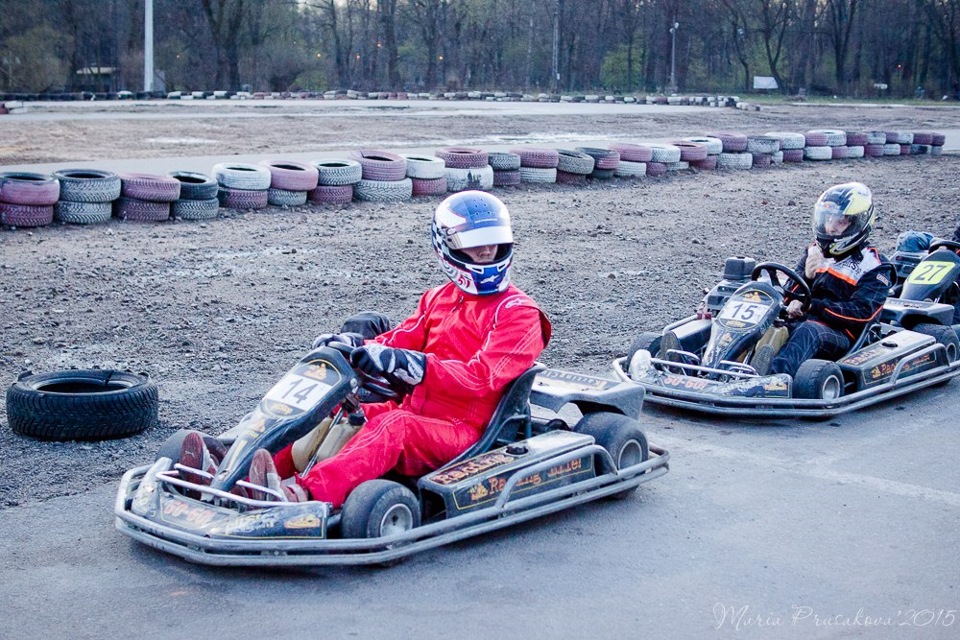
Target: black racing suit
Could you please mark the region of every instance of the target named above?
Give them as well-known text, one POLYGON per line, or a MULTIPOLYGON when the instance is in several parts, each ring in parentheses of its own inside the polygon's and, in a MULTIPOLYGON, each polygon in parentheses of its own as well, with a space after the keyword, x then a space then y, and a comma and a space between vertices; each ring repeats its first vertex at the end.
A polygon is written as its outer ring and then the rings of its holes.
MULTIPOLYGON (((891 286, 890 278, 894 267, 872 247, 864 246, 838 261, 829 258, 811 280, 804 277, 812 292, 812 300, 805 319, 789 323, 790 337, 771 365, 771 372, 795 375, 802 363, 811 358, 837 359, 843 356, 865 328, 880 312, 891 286)), ((806 251, 795 269, 798 273, 805 274, 806 251)))

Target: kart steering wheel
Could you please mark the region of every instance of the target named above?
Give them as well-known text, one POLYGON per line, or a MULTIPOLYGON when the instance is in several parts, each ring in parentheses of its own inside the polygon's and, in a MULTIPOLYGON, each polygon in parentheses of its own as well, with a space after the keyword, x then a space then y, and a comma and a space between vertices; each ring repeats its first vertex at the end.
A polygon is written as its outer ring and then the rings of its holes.
POLYGON ((782 264, 773 262, 764 262, 755 266, 751 274, 751 280, 756 281, 763 272, 769 275, 771 284, 781 292, 786 300, 797 300, 801 302, 802 312, 807 313, 812 299, 812 292, 806 281, 792 269, 782 264), (780 282, 778 273, 785 275, 798 286, 798 290, 794 291, 786 289, 785 284, 780 282))
POLYGON ((956 252, 960 252, 960 242, 944 239, 940 239, 931 243, 928 249, 928 253, 931 253, 940 248, 946 248, 956 252))
MULTIPOLYGON (((354 369, 360 381, 360 386, 370 392, 386 399, 397 400, 404 394, 409 386, 393 374, 384 372, 382 377, 372 376, 358 369, 354 369)), ((329 342, 326 346, 340 352, 349 364, 351 354, 354 349, 351 345, 339 342, 329 342)))

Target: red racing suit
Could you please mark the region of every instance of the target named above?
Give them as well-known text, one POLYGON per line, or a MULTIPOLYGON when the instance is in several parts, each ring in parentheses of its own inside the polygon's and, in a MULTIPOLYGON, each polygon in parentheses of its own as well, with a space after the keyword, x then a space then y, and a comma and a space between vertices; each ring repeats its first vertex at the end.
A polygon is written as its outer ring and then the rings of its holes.
MULTIPOLYGON (((364 405, 367 422, 337 455, 317 463, 305 476, 296 476, 297 482, 309 491, 312 497, 340 507, 350 492, 364 481, 379 477, 391 470, 407 476, 420 476, 448 462, 479 440, 507 385, 534 364, 551 337, 551 323, 530 297, 511 284, 503 293, 485 296, 469 295, 450 283, 425 292, 415 312, 394 329, 375 338, 376 342, 395 348, 416 350, 426 354, 425 379, 398 403, 393 401, 364 405)), ((290 446, 278 453, 274 459, 281 477, 295 476, 290 446)))

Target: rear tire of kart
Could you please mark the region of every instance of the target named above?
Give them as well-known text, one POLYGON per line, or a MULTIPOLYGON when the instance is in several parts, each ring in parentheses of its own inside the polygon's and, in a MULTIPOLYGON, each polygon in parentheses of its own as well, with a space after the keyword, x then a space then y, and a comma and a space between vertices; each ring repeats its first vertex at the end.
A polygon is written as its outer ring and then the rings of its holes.
MULTIPOLYGON (((597 443, 609 452, 618 470, 648 460, 649 450, 647 440, 637 421, 620 414, 608 412, 598 412, 585 414, 574 427, 575 432, 592 436, 597 443)), ((610 499, 624 499, 636 491, 637 487, 631 488, 609 496, 610 499)))
POLYGON ((660 346, 662 334, 653 332, 643 332, 636 338, 632 342, 628 350, 626 362, 629 363, 637 351, 644 349, 650 352, 652 357, 659 357, 660 346))
MULTIPOLYGON (((951 363, 955 362, 960 354, 960 342, 956 333, 952 327, 943 325, 929 324, 918 324, 912 330, 916 332, 931 336, 946 349, 948 362, 951 363)), ((940 386, 945 385, 953 378, 949 378, 943 382, 933 386, 940 386)))
POLYGON ((844 387, 844 381, 842 372, 836 363, 824 360, 812 359, 802 364, 794 377, 794 385, 793 394, 794 398, 825 400, 835 400, 842 395, 844 387))
POLYGON ((398 483, 389 480, 377 479, 362 483, 349 495, 342 508, 340 525, 342 537, 346 539, 366 539, 383 537, 407 531, 420 526, 420 508, 418 500, 409 489, 398 483))
POLYGON ((69 370, 38 374, 25 374, 8 388, 6 398, 8 422, 15 433, 43 440, 102 440, 133 435, 157 424, 158 418, 158 394, 156 385, 145 376, 113 370, 69 370))

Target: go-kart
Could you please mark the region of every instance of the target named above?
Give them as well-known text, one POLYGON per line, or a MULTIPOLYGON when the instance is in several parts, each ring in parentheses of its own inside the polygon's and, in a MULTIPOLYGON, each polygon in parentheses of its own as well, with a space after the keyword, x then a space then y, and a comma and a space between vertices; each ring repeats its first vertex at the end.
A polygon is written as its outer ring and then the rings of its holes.
POLYGON ((162 446, 153 464, 129 470, 122 478, 115 503, 116 525, 121 532, 145 544, 201 564, 247 566, 296 566, 389 564, 407 555, 605 497, 626 497, 641 484, 668 472, 668 452, 648 444, 638 421, 644 394, 638 386, 535 365, 509 385, 484 433, 475 445, 441 468, 420 478, 387 477, 365 482, 352 492, 339 510, 322 501, 292 502, 254 499, 247 477, 254 451, 263 447, 274 453, 312 430, 325 417, 355 424, 363 420, 361 398, 365 392, 387 397, 398 390, 394 380, 370 379, 352 368, 338 348, 321 347, 302 357, 236 426, 217 438, 229 449, 214 475, 179 465, 179 447, 189 430, 178 431, 162 446), (579 416, 571 427, 560 415, 560 410, 579 416), (196 480, 205 475, 210 484, 196 480))
POLYGON ((894 290, 896 297, 887 300, 884 310, 884 319, 909 327, 913 318, 939 312, 943 314, 942 306, 947 305, 954 308, 953 312, 942 317, 941 323, 947 325, 952 324, 955 332, 960 332, 956 309, 960 299, 960 243, 939 238, 929 245, 927 252, 897 251, 891 257, 897 271, 897 283, 894 290))
POLYGON ((806 309, 812 295, 804 280, 792 269, 774 262, 756 263, 753 259, 738 257, 727 259, 723 278, 707 295, 697 313, 665 327, 661 332, 643 332, 632 344, 626 356, 613 360, 613 373, 619 380, 643 386, 651 403, 711 414, 724 414, 750 418, 789 417, 823 419, 910 393, 920 388, 943 383, 960 374, 960 344, 947 319, 954 309, 945 304, 930 303, 903 311, 903 301, 896 301, 868 326, 844 356, 835 362, 813 358, 803 363, 795 376, 765 373, 770 357, 788 339, 782 316, 788 302, 797 298, 806 309))

